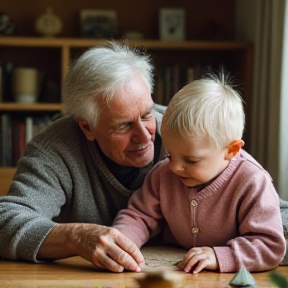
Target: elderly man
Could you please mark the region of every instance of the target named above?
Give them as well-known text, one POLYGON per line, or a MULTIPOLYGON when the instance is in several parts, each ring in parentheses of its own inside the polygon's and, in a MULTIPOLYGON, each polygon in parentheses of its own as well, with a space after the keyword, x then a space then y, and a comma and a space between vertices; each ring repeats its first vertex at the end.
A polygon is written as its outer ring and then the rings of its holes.
POLYGON ((25 154, 20 161, 8 195, 0 198, 0 258, 21 259, 35 262, 48 259, 53 260, 79 255, 97 266, 121 273, 124 268, 134 271, 141 271, 140 265, 144 260, 141 253, 131 241, 115 229, 109 227, 119 210, 126 207, 129 198, 133 192, 141 186, 146 175, 156 162, 166 157, 159 132, 162 114, 156 111, 151 95, 153 84, 153 68, 149 56, 112 41, 87 51, 70 66, 63 92, 63 105, 67 115, 56 121, 44 131, 36 136, 27 146, 25 154))

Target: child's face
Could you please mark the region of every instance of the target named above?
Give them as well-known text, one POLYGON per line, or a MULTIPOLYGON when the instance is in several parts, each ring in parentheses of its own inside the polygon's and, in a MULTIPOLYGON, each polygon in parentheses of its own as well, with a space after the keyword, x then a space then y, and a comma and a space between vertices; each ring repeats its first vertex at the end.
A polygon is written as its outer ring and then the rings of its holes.
POLYGON ((162 135, 163 143, 170 155, 170 160, 169 167, 171 171, 178 175, 181 181, 187 186, 191 187, 205 183, 211 180, 220 174, 229 164, 229 160, 225 160, 226 149, 215 148, 210 146, 208 140, 189 136, 184 137, 171 133, 164 132, 162 135))

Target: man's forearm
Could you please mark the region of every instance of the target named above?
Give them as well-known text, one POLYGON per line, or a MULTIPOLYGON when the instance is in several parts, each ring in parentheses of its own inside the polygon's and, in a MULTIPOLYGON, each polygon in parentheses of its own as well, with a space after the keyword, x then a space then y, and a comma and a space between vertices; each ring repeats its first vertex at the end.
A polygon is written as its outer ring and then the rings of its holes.
POLYGON ((37 260, 51 259, 56 260, 70 257, 76 255, 75 251, 70 244, 71 242, 71 238, 73 231, 77 225, 83 225, 81 224, 77 224, 71 223, 73 224, 59 224, 53 227, 43 242, 38 251, 37 256, 37 260))
POLYGON ((74 256, 80 256, 96 266, 110 270, 114 272, 121 272, 125 269, 132 271, 141 272, 141 265, 144 261, 143 255, 134 243, 120 232, 117 229, 95 224, 75 223, 69 224, 59 224, 53 227, 43 242, 37 254, 37 260, 43 260, 47 259, 56 260, 74 256))

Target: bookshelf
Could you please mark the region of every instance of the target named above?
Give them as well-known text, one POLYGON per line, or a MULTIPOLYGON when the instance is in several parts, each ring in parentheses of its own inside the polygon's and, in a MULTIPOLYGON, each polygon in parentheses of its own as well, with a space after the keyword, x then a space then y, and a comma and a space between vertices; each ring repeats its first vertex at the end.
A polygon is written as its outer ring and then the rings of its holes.
MULTIPOLYGON (((222 65, 239 79, 244 92, 243 97, 246 105, 247 122, 245 140, 245 147, 249 152, 249 109, 252 81, 253 43, 233 40, 235 1, 227 0, 212 1, 184 0, 178 1, 176 6, 174 3, 148 0, 142 3, 139 9, 139 4, 132 0, 120 1, 108 0, 104 2, 85 0, 75 0, 66 5, 63 1, 51 0, 36 1, 32 0, 19 1, 2 0, 1 5, 1 10, 8 14, 17 27, 17 34, 12 36, 0 35, 0 61, 10 62, 21 66, 34 67, 43 74, 44 82, 54 87, 54 95, 42 92, 39 98, 39 103, 31 104, 18 104, 11 100, 0 102, 0 118, 4 114, 20 117, 28 117, 36 115, 51 115, 61 112, 61 87, 65 79, 71 60, 77 57, 87 49, 101 43, 102 39, 90 39, 80 38, 79 12, 83 9, 116 10, 117 16, 119 38, 123 37, 127 31, 137 31, 143 34, 144 40, 129 40, 129 46, 144 48, 151 55, 156 68, 155 73, 155 90, 153 96, 154 102, 167 102, 174 92, 183 85, 183 80, 176 80, 178 74, 183 74, 183 66, 186 74, 192 69, 194 76, 199 68, 210 66, 217 68, 222 65), (186 41, 160 41, 158 33, 158 14, 161 7, 176 7, 184 8, 186 15, 186 41), (55 37, 41 37, 35 30, 35 22, 38 16, 42 14, 48 6, 52 7, 53 11, 62 21, 62 31, 55 37), (174 84, 167 96, 163 97, 163 87, 167 87, 163 79, 161 84, 160 74, 161 70, 166 70, 166 78, 171 80, 174 84)), ((5 167, 0 165, 0 195, 6 193, 16 169, 14 165, 5 167)))
MULTIPOLYGON (((165 42, 157 40, 140 40, 138 41, 129 41, 129 45, 145 48, 152 56, 157 69, 166 65, 174 65, 178 63, 185 63, 188 65, 198 64, 203 66, 210 65, 224 65, 230 72, 237 74, 243 83, 244 97, 246 104, 246 112, 249 117, 249 105, 251 92, 252 70, 252 44, 248 42, 226 41, 194 41, 172 42, 165 42)), ((3 37, 0 41, 0 57, 9 61, 17 61, 20 54, 23 65, 33 65, 40 69, 48 69, 47 75, 54 75, 52 80, 62 84, 65 78, 70 61, 85 50, 100 43, 104 40, 69 38, 51 38, 29 37, 3 37), (45 62, 53 62, 54 67, 48 63, 45 67, 45 62), (33 56, 29 53, 29 49, 31 49, 33 56), (41 52, 37 54, 34 53, 37 50, 41 52), (51 57, 56 61, 51 61, 51 57), (37 59, 38 55, 42 58, 37 59), (16 53, 17 57, 13 54, 16 53)), ((57 103, 48 103, 22 104, 1 102, 0 105, 0 115, 5 113, 34 115, 36 113, 56 113, 61 111, 61 102, 57 103)), ((0 167, 0 180, 12 178, 15 168, 11 167, 0 167)), ((247 148, 249 139, 245 139, 247 148)), ((157 90, 157 79, 156 81, 155 94, 157 90)))

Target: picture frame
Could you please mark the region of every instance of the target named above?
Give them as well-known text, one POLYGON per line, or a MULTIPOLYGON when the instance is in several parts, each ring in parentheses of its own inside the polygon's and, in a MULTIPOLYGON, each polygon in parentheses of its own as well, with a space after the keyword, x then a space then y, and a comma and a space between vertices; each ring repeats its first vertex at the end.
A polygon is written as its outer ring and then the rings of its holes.
POLYGON ((100 10, 88 9, 84 9, 80 11, 81 37, 86 38, 112 38, 116 37, 117 31, 117 16, 116 11, 112 10, 100 10))
POLYGON ((177 41, 181 41, 185 40, 185 10, 181 8, 161 8, 159 12, 159 32, 160 40, 177 41))

